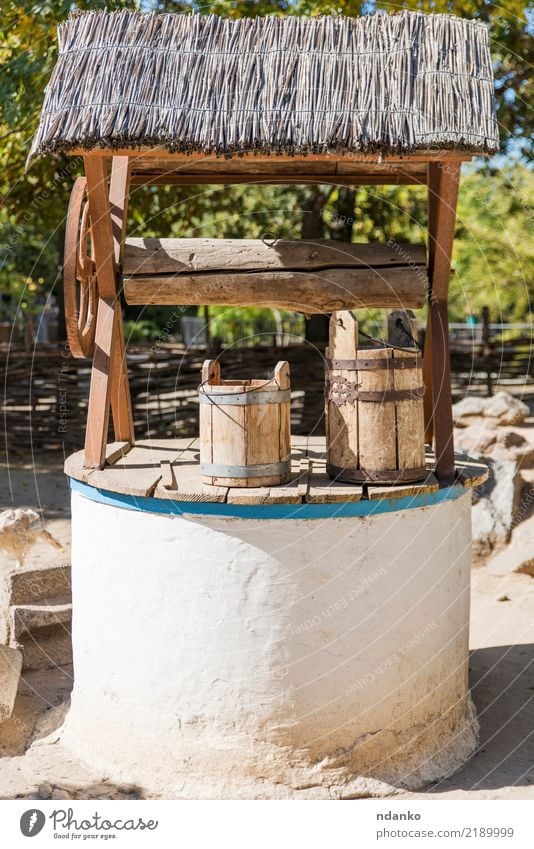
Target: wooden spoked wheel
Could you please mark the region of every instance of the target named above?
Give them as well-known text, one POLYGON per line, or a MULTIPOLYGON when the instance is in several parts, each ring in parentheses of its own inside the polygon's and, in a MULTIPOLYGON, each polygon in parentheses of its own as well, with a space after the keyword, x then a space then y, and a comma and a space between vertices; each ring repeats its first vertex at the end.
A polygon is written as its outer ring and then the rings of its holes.
POLYGON ((80 358, 89 357, 93 354, 95 337, 98 297, 96 269, 93 257, 93 244, 86 191, 86 177, 78 177, 72 190, 68 208, 65 239, 63 274, 64 288, 64 301, 67 336, 70 351, 74 357, 80 358))

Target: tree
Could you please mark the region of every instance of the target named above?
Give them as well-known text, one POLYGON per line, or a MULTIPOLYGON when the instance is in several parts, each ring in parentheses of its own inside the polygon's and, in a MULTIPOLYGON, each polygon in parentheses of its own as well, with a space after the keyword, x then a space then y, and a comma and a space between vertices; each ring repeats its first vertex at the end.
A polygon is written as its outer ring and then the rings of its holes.
MULTIPOLYGON (((10 293, 13 305, 30 305, 33 296, 59 287, 64 221, 74 175, 81 172, 81 161, 65 157, 39 159, 26 174, 23 168, 33 132, 37 126, 44 88, 56 59, 56 25, 66 18, 73 5, 69 0, 48 0, 36 7, 23 0, 3 0, 0 34, 0 194, 3 199, 0 211, 0 291, 10 293)), ((376 241, 387 235, 402 239, 422 240, 421 224, 425 219, 423 191, 404 187, 385 187, 349 189, 322 186, 288 187, 260 187, 135 189, 130 209, 129 231, 145 234, 259 236, 274 229, 285 237, 324 237, 376 241)), ((491 25, 499 115, 505 151, 527 156, 528 95, 532 77, 528 61, 531 46, 524 4, 518 0, 508 0, 506 9, 478 0, 408 0, 402 7, 424 11, 445 12, 476 18, 491 25)), ((142 0, 142 10, 170 11, 193 10, 235 17, 269 14, 341 14, 352 15, 392 9, 387 2, 356 2, 352 0, 276 0, 272 2, 216 0, 204 3, 142 0)), ((507 214, 515 220, 521 217, 521 201, 514 201, 515 182, 499 181, 500 201, 508 203, 507 214)), ((77 9, 119 9, 133 5, 126 0, 77 0, 77 9)), ((465 262, 476 262, 473 251, 465 253, 465 262)), ((475 214, 474 199, 465 214, 475 214)), ((469 274, 465 263, 461 274, 469 274)), ((516 304, 526 303, 519 297, 516 304)))
POLYGON ((454 255, 455 272, 451 281, 451 310, 453 319, 464 320, 467 312, 480 316, 483 307, 489 307, 492 321, 523 321, 531 313, 534 294, 534 246, 528 236, 531 231, 534 205, 534 172, 519 164, 514 164, 488 174, 486 170, 474 171, 463 178, 459 197, 457 227, 454 255))

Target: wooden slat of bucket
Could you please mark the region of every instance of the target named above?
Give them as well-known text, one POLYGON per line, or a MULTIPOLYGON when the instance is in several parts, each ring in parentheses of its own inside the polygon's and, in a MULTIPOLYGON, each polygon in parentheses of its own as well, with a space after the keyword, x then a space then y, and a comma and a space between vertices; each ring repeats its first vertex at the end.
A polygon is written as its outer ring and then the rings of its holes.
MULTIPOLYGON (((279 433, 279 456, 280 462, 291 456, 292 449, 291 444, 291 409, 290 404, 279 405, 280 426, 279 433)), ((285 361, 280 364, 281 368, 277 367, 275 371, 275 378, 280 388, 290 390, 290 378, 289 363, 285 361)), ((285 481, 281 475, 279 483, 281 484, 285 481)))
MULTIPOLYGON (((199 417, 199 426, 200 450, 205 462, 213 463, 213 437, 212 439, 213 425, 212 406, 208 404, 199 417)), ((218 361, 214 360, 208 360, 203 363, 201 374, 202 384, 209 382, 216 385, 220 384, 220 365, 218 361)), ((207 478, 203 477, 202 480, 206 483, 213 484, 212 478, 207 478)))
MULTIPOLYGON (((395 404, 396 416, 398 466, 399 470, 424 468, 425 461, 424 417, 422 401, 422 378, 422 367, 410 369, 394 369, 394 382, 396 390, 421 390, 421 398, 401 401, 395 404)), ((417 336, 417 322, 414 313, 409 310, 393 310, 388 317, 388 340, 393 345, 409 349, 409 350, 393 350, 393 360, 415 357, 419 352, 416 342, 417 336)))
MULTIPOLYGON (((246 461, 248 465, 271 463, 275 461, 282 461, 289 460, 291 452, 290 442, 289 405, 275 404, 267 405, 253 405, 247 408, 245 416, 246 426, 246 461)), ((281 362, 276 367, 273 382, 280 390, 290 389, 289 366, 287 362, 281 362)), ((276 477, 271 476, 254 478, 251 484, 257 487, 266 486, 275 486, 282 483, 287 479, 287 475, 280 475, 276 477)))
MULTIPOLYGON (((421 398, 416 400, 405 400, 395 403, 398 456, 398 466, 400 470, 407 469, 424 468, 425 464, 424 420, 421 393, 421 398)), ((422 368, 413 369, 394 369, 395 390, 420 390, 422 383, 422 368)), ((394 350, 393 359, 414 358, 415 348, 411 351, 402 351, 394 350)))
MULTIPOLYGON (((330 465, 340 468, 359 468, 358 447, 358 421, 357 404, 347 403, 339 406, 327 398, 325 402, 327 460, 330 465)), ((326 352, 327 359, 338 359, 355 360, 357 352, 358 323, 349 311, 339 311, 332 314, 329 325, 329 346, 326 352)), ((330 384, 337 378, 346 380, 352 383, 358 378, 356 372, 343 369, 327 369, 327 380, 330 384)))
MULTIPOLYGON (((223 395, 225 390, 231 394, 246 390, 248 385, 244 382, 231 387, 216 387, 221 390, 221 403, 211 405, 212 439, 211 462, 215 464, 234 465, 247 465, 246 418, 246 407, 242 405, 224 405, 223 395)), ((243 480, 236 478, 226 478, 211 477, 203 475, 203 481, 218 486, 243 486, 243 480)))
MULTIPOLYGON (((397 451, 395 425, 395 401, 366 401, 358 400, 359 442, 359 453, 360 467, 369 471, 378 470, 383 471, 397 469, 397 451)), ((394 389, 393 369, 388 368, 362 369, 358 374, 360 392, 381 392, 394 389)), ((392 359, 392 349, 377 348, 379 349, 359 349, 359 356, 369 359, 392 359)))

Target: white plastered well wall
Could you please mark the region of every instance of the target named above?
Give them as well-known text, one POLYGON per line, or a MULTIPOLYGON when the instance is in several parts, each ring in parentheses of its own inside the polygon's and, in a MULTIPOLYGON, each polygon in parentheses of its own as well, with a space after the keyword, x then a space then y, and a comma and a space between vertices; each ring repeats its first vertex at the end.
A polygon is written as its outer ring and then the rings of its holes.
POLYGON ((436 505, 352 518, 262 520, 193 515, 170 516, 100 504, 74 492, 72 496, 73 544, 73 632, 75 681, 72 704, 63 732, 63 741, 87 762, 117 780, 132 782, 164 798, 347 798, 395 787, 415 788, 455 770, 471 754, 476 743, 476 728, 467 681, 471 493, 436 505))

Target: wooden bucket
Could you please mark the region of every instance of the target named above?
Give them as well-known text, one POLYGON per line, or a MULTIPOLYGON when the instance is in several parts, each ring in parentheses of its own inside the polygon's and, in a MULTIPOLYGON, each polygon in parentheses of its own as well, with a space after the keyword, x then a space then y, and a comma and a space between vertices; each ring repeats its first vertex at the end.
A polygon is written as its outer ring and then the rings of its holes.
POLYGON ((272 486, 285 483, 289 480, 291 468, 290 427, 290 393, 289 364, 285 361, 277 363, 272 380, 259 380, 227 381, 221 380, 220 366, 216 360, 206 360, 202 370, 202 383, 199 389, 200 413, 200 456, 202 480, 206 484, 234 487, 249 487, 272 486))
MULTIPOLYGON (((413 482, 424 479, 427 474, 425 466, 422 361, 417 347, 386 347, 358 348, 358 323, 349 311, 333 313, 330 323, 330 338, 326 356, 327 375, 325 397, 327 456, 327 471, 330 477, 345 481, 381 483, 387 484, 413 482)), ((395 328, 399 320, 409 327, 404 339, 409 343, 415 329, 407 313, 399 310, 392 314, 393 322, 389 322, 389 338, 394 346, 395 328)))

